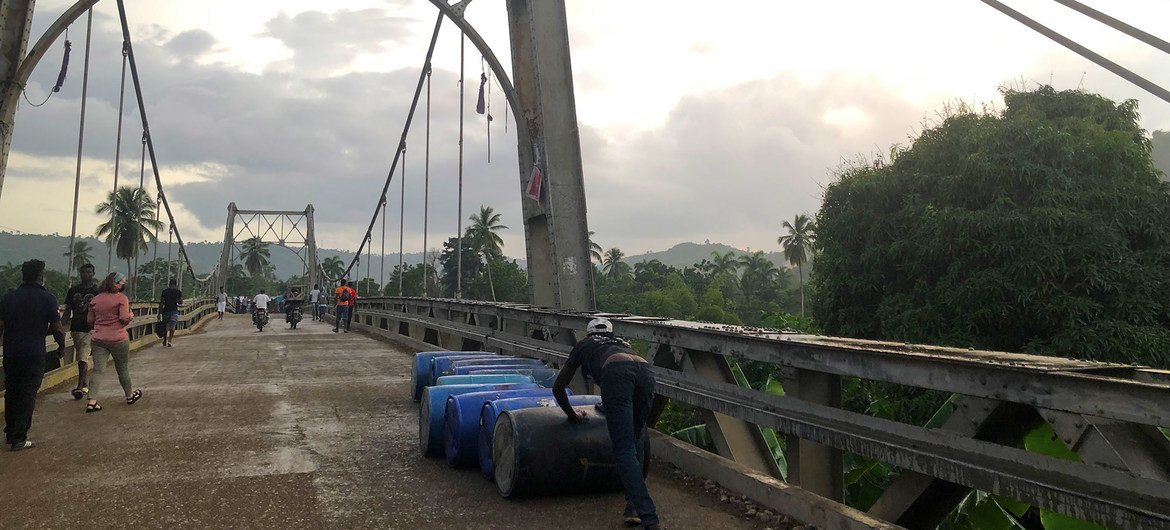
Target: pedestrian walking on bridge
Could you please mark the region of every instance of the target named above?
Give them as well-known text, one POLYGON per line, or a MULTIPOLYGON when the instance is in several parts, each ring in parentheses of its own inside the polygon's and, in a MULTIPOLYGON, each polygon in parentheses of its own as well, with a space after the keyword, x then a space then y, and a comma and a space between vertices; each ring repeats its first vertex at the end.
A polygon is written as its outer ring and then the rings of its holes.
POLYGON ((94 370, 91 380, 85 412, 89 413, 103 410, 97 400, 108 361, 112 358, 116 372, 128 406, 136 403, 142 396, 142 390, 132 389, 129 367, 129 338, 128 327, 133 319, 129 299, 122 292, 127 281, 123 274, 116 272, 108 275, 98 287, 99 294, 92 299, 88 314, 88 321, 93 328, 92 339, 94 370))
POLYGON ((572 422, 587 421, 586 413, 577 412, 570 404, 565 390, 579 368, 601 386, 602 403, 619 475, 624 489, 627 502, 623 517, 627 525, 655 529, 659 529, 659 520, 643 474, 645 456, 643 448, 653 401, 655 381, 652 367, 626 341, 614 335, 611 320, 597 317, 588 323, 585 338, 574 347, 554 382, 553 393, 558 404, 572 422))
POLYGON ((35 259, 22 263, 22 285, 0 298, 0 339, 3 345, 3 365, 5 381, 5 440, 13 452, 29 448, 34 445, 27 437, 32 421, 36 397, 42 382, 47 358, 45 337, 51 333, 58 347, 51 354, 59 358, 64 354, 65 340, 56 298, 43 287, 45 262, 35 259))
POLYGON ((179 309, 183 302, 182 297, 182 291, 178 289, 176 279, 172 278, 169 281, 168 288, 164 289, 161 295, 159 310, 166 327, 166 329, 163 339, 163 345, 169 347, 173 347, 173 340, 179 321, 180 313, 179 309))
POLYGON ((80 283, 70 288, 66 293, 61 320, 69 322, 69 329, 73 344, 78 371, 78 383, 71 393, 75 400, 81 400, 88 391, 89 368, 92 364, 91 347, 91 336, 92 328, 88 322, 87 316, 90 303, 93 297, 98 294, 98 284, 94 281, 95 273, 95 267, 91 264, 87 263, 78 268, 80 283))

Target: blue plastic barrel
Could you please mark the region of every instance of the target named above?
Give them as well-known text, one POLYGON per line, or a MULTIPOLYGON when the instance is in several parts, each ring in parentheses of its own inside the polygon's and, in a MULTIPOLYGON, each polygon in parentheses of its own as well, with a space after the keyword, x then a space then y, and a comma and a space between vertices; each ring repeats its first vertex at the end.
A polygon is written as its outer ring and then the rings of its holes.
MULTIPOLYGON (((492 479, 494 468, 494 462, 492 458, 492 444, 494 431, 497 418, 500 412, 527 408, 544 407, 559 408, 554 399, 550 397, 524 397, 493 400, 485 402, 481 409, 478 439, 478 457, 481 472, 486 479, 492 479)), ((591 406, 602 402, 601 397, 596 395, 569 396, 570 404, 575 407, 580 406, 591 406)))
POLYGON ((543 361, 535 359, 519 357, 498 356, 489 358, 475 358, 463 360, 458 360, 450 364, 450 369, 436 374, 437 376, 452 375, 458 375, 457 370, 461 368, 468 368, 476 366, 504 365, 509 366, 520 366, 532 368, 546 367, 543 361))
POLYGON ((436 386, 468 384, 491 384, 514 383, 534 383, 533 376, 517 374, 490 374, 486 375, 451 375, 439 377, 436 386))
POLYGON ((479 356, 490 354, 490 352, 470 352, 448 351, 430 351, 416 353, 413 361, 411 373, 411 395, 413 400, 419 401, 423 388, 429 384, 432 379, 431 372, 432 360, 437 357, 444 356, 474 355, 479 356))
POLYGON ((509 383, 505 384, 479 384, 436 386, 425 387, 420 400, 419 419, 419 442, 420 452, 425 456, 437 456, 443 453, 443 434, 445 415, 445 406, 446 400, 449 396, 475 392, 534 389, 540 388, 532 383, 509 383))
POLYGON ((448 465, 455 468, 475 466, 478 454, 478 436, 481 410, 486 402, 499 399, 512 398, 552 398, 552 390, 545 388, 534 389, 476 392, 447 397, 445 415, 445 452, 448 465))
POLYGON ((456 361, 479 359, 503 359, 508 357, 489 354, 478 353, 473 355, 436 356, 432 359, 428 382, 425 386, 434 386, 437 382, 438 377, 444 375, 450 375, 454 372, 450 365, 456 361))
POLYGON ((488 365, 465 371, 467 375, 488 374, 499 374, 514 373, 532 376, 537 384, 543 387, 551 388, 560 370, 549 368, 500 367, 495 365, 488 365))
POLYGON ((622 490, 605 417, 597 414, 593 407, 574 407, 589 414, 588 420, 577 423, 569 422, 562 410, 542 407, 502 411, 497 417, 493 437, 494 478, 499 495, 508 498, 536 495, 547 495, 622 490))

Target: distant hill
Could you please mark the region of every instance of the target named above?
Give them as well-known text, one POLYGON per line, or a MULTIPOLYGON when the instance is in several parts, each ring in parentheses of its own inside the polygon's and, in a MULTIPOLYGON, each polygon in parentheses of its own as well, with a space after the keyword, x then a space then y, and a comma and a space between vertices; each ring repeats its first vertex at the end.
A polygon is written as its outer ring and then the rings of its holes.
MULTIPOLYGON (((59 235, 23 234, 0 231, 0 264, 9 263, 17 264, 32 258, 44 259, 50 269, 63 270, 68 258, 63 255, 68 247, 68 236, 59 235)), ((668 250, 625 257, 625 261, 631 265, 643 261, 657 259, 667 265, 679 268, 688 267, 711 257, 712 252, 724 253, 730 251, 738 256, 746 254, 745 250, 718 243, 703 244, 686 242, 675 245, 668 250)), ((216 265, 222 245, 218 242, 187 243, 189 254, 197 273, 201 275, 210 272, 216 265)), ((302 273, 303 265, 292 250, 271 246, 270 253, 279 278, 285 278, 302 273)), ((107 256, 107 246, 93 236, 79 239, 89 243, 93 250, 93 262, 98 268, 99 273, 104 272, 107 256)), ((321 260, 334 256, 340 257, 348 264, 355 253, 333 249, 317 249, 321 260)), ((765 255, 780 269, 790 268, 780 252, 769 252, 765 255)), ((405 253, 405 262, 409 264, 421 263, 422 253, 405 253)), ((396 253, 386 255, 387 274, 398 261, 398 257, 396 253)), ((164 240, 159 246, 159 257, 166 259, 168 246, 164 240)), ((116 256, 111 269, 125 272, 125 263, 118 263, 116 256)), ((371 271, 377 277, 380 262, 376 256, 371 271)), ((176 243, 171 254, 172 259, 178 259, 178 247, 176 243)), ((139 260, 143 262, 153 257, 153 251, 139 260)), ((519 258, 518 263, 522 268, 526 266, 525 260, 519 258)), ((360 274, 365 273, 364 263, 360 274)))
MULTIPOLYGON (((68 259, 64 254, 68 249, 68 236, 58 235, 22 234, 0 231, 0 264, 9 263, 17 264, 32 258, 45 260, 49 269, 64 270, 68 259)), ((216 266, 222 246, 219 242, 187 243, 187 250, 198 275, 209 273, 216 266)), ((270 250, 272 262, 276 268, 277 277, 284 278, 302 274, 303 265, 299 257, 291 250, 273 246, 270 250)), ((97 266, 99 273, 105 270, 107 259, 107 246, 97 238, 88 237, 78 239, 88 242, 93 249, 93 263, 97 266)), ((332 249, 318 249, 319 260, 338 255, 347 263, 353 258, 354 253, 332 249)), ((422 253, 405 253, 405 262, 412 265, 422 261, 422 253)), ((386 255, 387 273, 397 264, 398 254, 386 255)), ((167 255, 167 245, 164 240, 158 247, 159 257, 165 259, 167 255)), ((115 258, 112 269, 125 273, 126 266, 115 258)), ((153 258, 153 247, 150 253, 140 258, 140 263, 153 258)), ((376 257, 371 271, 376 277, 379 261, 376 257)), ((178 247, 176 243, 171 254, 172 259, 178 259, 178 247)))
MULTIPOLYGON (((710 259, 713 252, 723 254, 729 251, 735 253, 737 257, 748 253, 747 251, 719 243, 704 243, 704 244, 685 242, 676 245, 665 251, 651 252, 639 255, 627 256, 624 261, 632 265, 644 261, 656 259, 669 266, 680 268, 692 266, 704 259, 710 259)), ((766 252, 765 255, 780 269, 788 269, 789 265, 780 251, 766 252)))

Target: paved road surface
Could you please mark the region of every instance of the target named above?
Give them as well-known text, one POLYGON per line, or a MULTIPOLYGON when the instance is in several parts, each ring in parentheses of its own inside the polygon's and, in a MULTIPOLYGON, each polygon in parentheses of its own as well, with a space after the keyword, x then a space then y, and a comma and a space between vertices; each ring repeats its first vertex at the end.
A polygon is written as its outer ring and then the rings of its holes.
MULTIPOLYGON (((511 501, 498 497, 493 484, 481 478, 476 470, 450 470, 442 460, 420 458, 417 448, 417 407, 408 397, 410 352, 356 333, 334 335, 326 325, 306 321, 298 331, 277 326, 259 334, 246 317, 229 315, 223 322, 211 322, 203 332, 177 339, 174 348, 155 346, 131 355, 133 383, 144 390, 144 399, 132 406, 125 406, 111 365, 102 412, 84 414, 84 401, 73 401, 66 385, 41 395, 30 436, 38 446, 23 452, 0 451, 0 528, 410 528, 620 528, 621 494, 545 498, 511 501)), ((655 468, 650 484, 667 528, 751 528, 711 495, 686 487, 662 468, 655 468)))

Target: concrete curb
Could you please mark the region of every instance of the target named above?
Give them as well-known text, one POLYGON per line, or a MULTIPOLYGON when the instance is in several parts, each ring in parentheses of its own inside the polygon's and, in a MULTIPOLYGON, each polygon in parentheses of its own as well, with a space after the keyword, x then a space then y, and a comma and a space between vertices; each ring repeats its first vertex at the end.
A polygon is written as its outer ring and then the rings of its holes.
POLYGON ((759 504, 819 529, 837 530, 898 529, 902 527, 877 519, 857 510, 780 481, 772 477, 659 432, 651 430, 651 451, 655 458, 671 463, 687 474, 705 477, 738 494, 746 496, 759 504))

